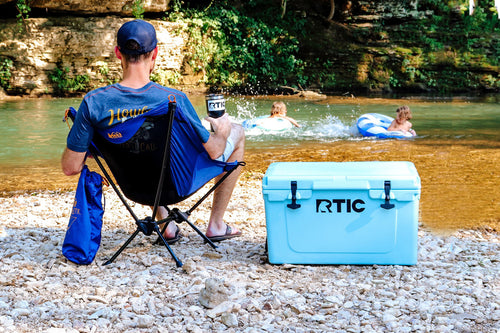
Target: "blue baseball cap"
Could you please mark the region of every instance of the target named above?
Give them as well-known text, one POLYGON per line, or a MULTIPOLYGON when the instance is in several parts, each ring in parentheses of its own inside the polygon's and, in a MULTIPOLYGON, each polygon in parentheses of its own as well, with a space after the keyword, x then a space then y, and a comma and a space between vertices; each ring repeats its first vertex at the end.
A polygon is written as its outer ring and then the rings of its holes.
POLYGON ((153 25, 143 20, 136 19, 132 21, 127 22, 122 25, 117 34, 117 42, 120 52, 131 55, 137 55, 147 53, 153 50, 157 44, 156 32, 153 25), (127 48, 127 42, 134 41, 140 46, 136 49, 131 49, 127 48))

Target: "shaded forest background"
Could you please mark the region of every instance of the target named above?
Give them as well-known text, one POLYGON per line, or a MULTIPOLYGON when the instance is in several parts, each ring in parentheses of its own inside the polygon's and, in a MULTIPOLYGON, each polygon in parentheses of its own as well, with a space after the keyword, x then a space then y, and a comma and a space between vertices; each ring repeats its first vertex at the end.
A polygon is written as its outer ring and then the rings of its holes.
POLYGON ((186 38, 182 51, 182 64, 179 69, 158 66, 151 79, 163 84, 182 88, 187 86, 249 94, 284 93, 305 89, 329 94, 418 93, 445 94, 468 93, 479 94, 500 92, 500 24, 493 0, 480 0, 471 16, 468 0, 452 0, 351 1, 347 0, 308 1, 304 0, 194 1, 164 1, 165 11, 151 10, 143 0, 128 2, 127 10, 116 12, 96 12, 90 8, 92 2, 81 1, 79 11, 73 12, 67 8, 48 8, 47 1, 16 0, 0 2, 1 12, 10 24, 16 23, 17 31, 9 35, 0 33, 0 86, 8 95, 30 95, 34 91, 60 96, 78 95, 98 86, 119 81, 119 71, 84 72, 80 66, 70 65, 62 59, 44 69, 48 81, 44 90, 16 81, 16 71, 20 73, 23 65, 12 53, 12 44, 6 39, 30 39, 30 20, 49 17, 61 24, 73 16, 86 19, 114 15, 117 20, 126 17, 143 18, 150 21, 179 23, 178 28, 186 38))

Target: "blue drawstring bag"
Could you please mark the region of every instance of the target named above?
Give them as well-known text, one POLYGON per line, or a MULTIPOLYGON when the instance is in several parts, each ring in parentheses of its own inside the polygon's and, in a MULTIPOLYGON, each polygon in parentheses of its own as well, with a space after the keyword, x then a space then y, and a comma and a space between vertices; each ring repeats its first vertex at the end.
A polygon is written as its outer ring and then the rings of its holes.
POLYGON ((62 247, 62 253, 67 259, 75 263, 87 265, 93 261, 100 245, 101 237, 102 220, 104 211, 104 206, 102 202, 102 176, 95 172, 91 172, 86 165, 84 165, 78 183, 73 207, 65 237, 62 247))

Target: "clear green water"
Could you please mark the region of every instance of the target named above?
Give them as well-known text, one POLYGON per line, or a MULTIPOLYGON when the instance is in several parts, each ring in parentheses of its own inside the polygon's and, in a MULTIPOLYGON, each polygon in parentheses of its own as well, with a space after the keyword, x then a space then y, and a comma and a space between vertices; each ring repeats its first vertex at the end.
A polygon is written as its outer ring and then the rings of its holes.
MULTIPOLYGON (((288 109, 288 115, 296 119, 303 127, 280 133, 247 132, 247 149, 271 147, 277 148, 318 142, 325 143, 346 140, 374 140, 359 136, 355 125, 358 117, 365 113, 380 113, 394 117, 396 108, 403 104, 409 105, 414 115, 412 122, 418 136, 415 140, 442 140, 451 139, 460 141, 479 140, 486 142, 500 142, 500 106, 499 99, 495 97, 484 100, 469 100, 465 99, 435 100, 409 99, 405 100, 332 98, 320 101, 308 101, 296 98, 253 97, 228 97, 226 107, 228 113, 238 122, 254 117, 269 114, 272 103, 277 100, 284 101, 288 109)), ((80 99, 29 99, 25 100, 0 102, 0 128, 2 132, 0 139, 0 166, 24 166, 58 160, 64 148, 68 127, 62 121, 65 109, 69 106, 79 107, 80 99)), ((191 99, 201 117, 205 117, 206 109, 203 95, 193 95, 191 99)))
POLYGON ((77 100, 65 99, 29 99, 25 100, 0 102, 0 128, 3 134, 0 138, 0 165, 14 165, 19 166, 28 165, 31 163, 41 163, 59 158, 65 146, 65 137, 68 132, 68 126, 62 122, 65 109, 69 106, 79 102, 77 100))
MULTIPOLYGON (((247 131, 247 148, 257 147, 298 145, 317 142, 325 143, 343 140, 374 140, 374 138, 367 138, 361 137, 356 127, 356 120, 364 113, 379 113, 394 117, 398 107, 405 104, 410 106, 413 114, 412 124, 418 135, 417 140, 442 140, 451 139, 464 141, 471 140, 500 141, 500 97, 479 100, 465 99, 432 100, 414 99, 397 99, 363 98, 359 99, 337 98, 331 98, 321 101, 310 101, 294 98, 228 98, 226 110, 239 123, 246 119, 269 114, 273 102, 277 100, 284 101, 287 106, 289 116, 294 118, 301 124, 301 128, 297 128, 279 133, 271 133, 259 131, 247 131)), ((194 101, 199 105, 197 110, 204 110, 203 102, 194 101)))
MULTIPOLYGON (((227 112, 238 122, 254 117, 269 114, 272 103, 277 100, 285 101, 290 115, 297 119, 303 127, 278 133, 247 132, 245 157, 247 176, 258 175, 265 171, 270 163, 280 161, 386 161, 403 160, 413 162, 418 170, 422 184, 419 219, 426 225, 437 230, 444 230, 485 226, 500 231, 500 96, 482 100, 459 98, 445 100, 416 98, 408 99, 344 98, 333 97, 317 102, 291 97, 227 97, 227 112), (360 137, 355 126, 357 118, 364 113, 379 113, 394 116, 396 108, 404 104, 409 105, 414 115, 412 122, 419 137, 408 140, 383 140, 360 137)), ((78 107, 80 99, 31 99, 15 101, 0 102, 0 127, 3 134, 0 138, 0 195, 6 196, 25 191, 54 190, 74 190, 78 177, 65 177, 61 171, 59 162, 69 128, 62 121, 65 109, 70 106, 78 107)), ((202 118, 206 112, 204 95, 191 95, 191 99, 202 118)))

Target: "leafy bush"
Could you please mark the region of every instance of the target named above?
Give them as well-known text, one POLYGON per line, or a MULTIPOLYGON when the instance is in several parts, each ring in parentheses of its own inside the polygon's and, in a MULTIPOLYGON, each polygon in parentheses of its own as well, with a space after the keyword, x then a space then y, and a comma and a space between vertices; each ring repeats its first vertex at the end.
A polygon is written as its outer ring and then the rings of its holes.
POLYGON ((175 85, 179 84, 180 78, 181 77, 180 73, 174 71, 168 70, 156 69, 151 75, 150 79, 155 82, 165 86, 174 85, 175 85))
POLYGON ((11 59, 5 58, 4 59, 0 61, 0 87, 4 89, 8 89, 10 86, 9 82, 12 75, 11 72, 11 67, 13 66, 13 62, 11 59))
POLYGON ((135 0, 132 4, 132 14, 136 19, 140 19, 144 18, 144 15, 143 15, 145 11, 144 6, 142 0, 135 0))
POLYGON ((31 12, 31 8, 29 4, 31 2, 28 0, 16 0, 16 8, 18 12, 16 16, 16 17, 18 21, 19 29, 20 33, 26 26, 25 19, 29 18, 29 13, 31 12))
POLYGON ((81 92, 85 92, 88 90, 89 86, 90 79, 88 75, 77 75, 73 77, 68 77, 69 70, 68 66, 61 70, 58 66, 53 71, 49 73, 48 77, 54 87, 55 94, 63 96, 81 92))
POLYGON ((205 11, 187 9, 169 14, 169 20, 180 21, 187 23, 190 40, 191 55, 188 59, 188 63, 194 71, 204 71, 205 77, 205 83, 225 87, 235 87, 248 85, 258 88, 262 86, 269 87, 274 87, 296 81, 302 70, 302 63, 297 57, 299 46, 297 32, 303 25, 303 19, 288 17, 282 20, 277 12, 273 12, 271 7, 270 12, 254 10, 258 3, 251 1, 240 10, 235 7, 224 4, 214 4, 205 11), (249 11, 261 14, 256 16, 249 15, 249 11))

